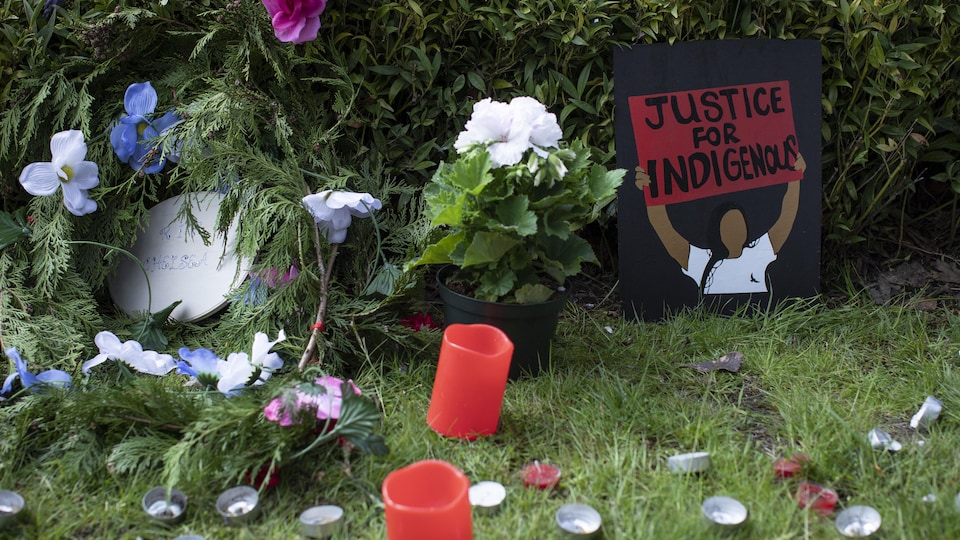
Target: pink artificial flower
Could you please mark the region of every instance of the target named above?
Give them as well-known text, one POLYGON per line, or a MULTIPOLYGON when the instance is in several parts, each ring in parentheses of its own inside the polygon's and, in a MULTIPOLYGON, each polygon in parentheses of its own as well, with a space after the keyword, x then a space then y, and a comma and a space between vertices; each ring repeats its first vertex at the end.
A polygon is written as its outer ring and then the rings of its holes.
MULTIPOLYGON (((313 384, 324 387, 325 393, 312 394, 301 391, 299 385, 292 389, 293 396, 288 392, 273 399, 264 409, 264 414, 267 419, 274 422, 278 422, 280 426, 287 427, 294 425, 302 411, 307 410, 315 411, 316 418, 321 421, 331 420, 331 426, 339 418, 342 405, 342 380, 331 376, 324 376, 316 379, 313 384)), ((361 395, 361 391, 350 379, 349 382, 355 394, 361 395)))
POLYGON ((261 0, 270 17, 277 38, 283 42, 301 43, 316 39, 320 26, 320 15, 325 10, 326 0, 261 0))

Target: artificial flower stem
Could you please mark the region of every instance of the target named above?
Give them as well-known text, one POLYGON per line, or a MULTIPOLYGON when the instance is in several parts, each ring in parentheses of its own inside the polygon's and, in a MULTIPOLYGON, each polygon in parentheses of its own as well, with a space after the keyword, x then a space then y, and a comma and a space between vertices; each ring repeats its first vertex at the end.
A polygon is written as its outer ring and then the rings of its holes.
MULTIPOLYGON (((317 349, 317 341, 326 311, 328 298, 328 285, 339 244, 334 243, 331 248, 331 252, 326 265, 323 264, 322 257, 318 250, 318 262, 320 266, 321 274, 321 296, 320 303, 309 341, 299 363, 298 367, 299 371, 303 371, 307 363, 317 349)), ((317 232, 318 237, 319 239, 319 232, 317 232)))
MULTIPOLYGON (((152 294, 150 284, 149 276, 143 264, 140 259, 127 250, 117 247, 93 241, 77 240, 69 240, 67 244, 87 244, 115 251, 125 255, 131 259, 136 263, 143 274, 145 279, 148 298, 147 305, 147 312, 151 314, 152 298, 152 294)), ((137 337, 138 341, 142 336, 142 335, 137 337)))
POLYGON ((310 445, 294 454, 290 458, 291 461, 303 456, 321 444, 335 439, 335 438, 339 436, 337 425, 332 430, 317 437, 310 445))

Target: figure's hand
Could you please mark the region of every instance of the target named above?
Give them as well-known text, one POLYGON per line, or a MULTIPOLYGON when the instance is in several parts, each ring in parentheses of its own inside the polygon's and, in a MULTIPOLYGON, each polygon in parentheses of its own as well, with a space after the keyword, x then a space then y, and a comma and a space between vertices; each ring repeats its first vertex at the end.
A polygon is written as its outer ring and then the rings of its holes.
POLYGON ((651 181, 650 177, 641 166, 636 166, 635 184, 639 190, 643 190, 650 185, 651 181))
POLYGON ((797 158, 793 167, 793 169, 802 172, 804 172, 806 168, 806 164, 804 159, 801 154, 798 154, 797 158))

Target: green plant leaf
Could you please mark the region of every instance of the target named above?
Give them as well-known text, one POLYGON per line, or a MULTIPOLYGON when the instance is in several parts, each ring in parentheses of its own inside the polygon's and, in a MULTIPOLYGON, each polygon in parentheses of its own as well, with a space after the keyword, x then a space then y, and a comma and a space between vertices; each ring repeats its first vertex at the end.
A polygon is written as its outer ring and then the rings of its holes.
POLYGON ((555 291, 550 288, 538 283, 539 284, 527 284, 517 289, 515 296, 518 303, 538 303, 547 301, 555 291))
POLYGON ((26 208, 19 209, 16 215, 0 210, 0 251, 22 239, 31 237, 32 233, 30 229, 25 223, 23 218, 26 208))
POLYGON ((528 236, 537 233, 537 218, 535 214, 528 210, 528 198, 525 196, 514 196, 503 201, 497 206, 496 213, 499 220, 499 223, 514 230, 521 236, 528 236))
POLYGON ((519 240, 495 233, 481 231, 476 233, 473 238, 464 255, 463 267, 481 264, 484 264, 497 261, 512 248, 520 243, 519 240))

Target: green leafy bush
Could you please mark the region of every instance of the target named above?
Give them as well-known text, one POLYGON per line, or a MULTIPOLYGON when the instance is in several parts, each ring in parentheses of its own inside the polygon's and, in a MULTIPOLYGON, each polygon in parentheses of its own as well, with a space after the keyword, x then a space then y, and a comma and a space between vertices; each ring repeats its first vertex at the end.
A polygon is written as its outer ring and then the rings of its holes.
MULTIPOLYGON (((614 165, 612 48, 631 44, 701 39, 815 39, 823 43, 823 154, 825 248, 841 253, 850 245, 896 239, 901 228, 938 210, 955 210, 960 186, 958 100, 960 6, 948 0, 750 1, 455 0, 329 3, 318 39, 299 45, 277 42, 262 4, 252 0, 62 2, 47 20, 38 0, 4 0, 0 47, 0 188, 3 212, 28 211, 33 235, 3 249, 0 259, 0 338, 20 345, 28 356, 70 367, 92 351, 86 336, 105 326, 126 326, 105 297, 105 281, 119 256, 92 246, 67 243, 79 239, 120 246, 133 242, 147 207, 183 191, 229 189, 220 222, 224 228, 239 215, 241 249, 261 269, 297 266, 305 272, 291 286, 275 290, 256 308, 235 302, 212 326, 171 328, 180 340, 213 339, 226 345, 245 342, 253 330, 307 328, 313 308, 303 301, 317 296, 320 286, 308 231, 310 223, 298 200, 309 191, 340 189, 373 193, 389 206, 376 223, 359 223, 357 237, 378 233, 376 254, 354 245, 340 255, 324 347, 331 361, 356 358, 363 338, 384 346, 399 338, 381 329, 396 319, 393 307, 419 277, 398 271, 403 262, 417 255, 428 237, 419 192, 451 150, 452 143, 477 99, 533 96, 557 114, 566 138, 584 139, 599 164, 614 165), (184 160, 155 175, 140 175, 115 158, 106 135, 123 110, 123 93, 130 84, 150 80, 159 93, 159 108, 173 107, 186 117, 173 134, 184 142, 184 160), (101 210, 82 219, 68 219, 60 206, 24 194, 16 177, 27 163, 46 160, 50 135, 64 129, 82 129, 89 140, 88 158, 99 163, 101 185, 91 193, 101 210), (77 340, 69 349, 48 344, 51 332, 77 340)), ((287 349, 302 346, 306 332, 291 331, 287 349)), ((173 136, 164 139, 166 152, 173 148, 173 136)))

